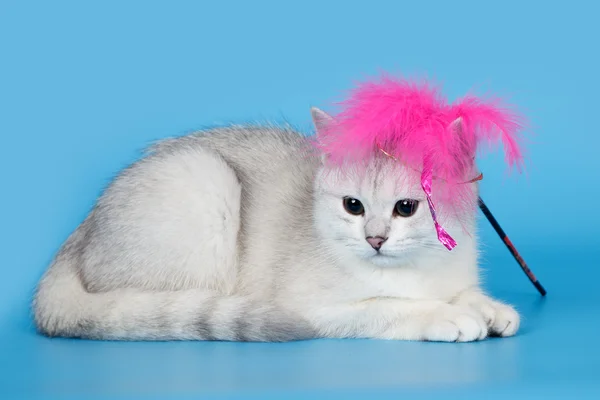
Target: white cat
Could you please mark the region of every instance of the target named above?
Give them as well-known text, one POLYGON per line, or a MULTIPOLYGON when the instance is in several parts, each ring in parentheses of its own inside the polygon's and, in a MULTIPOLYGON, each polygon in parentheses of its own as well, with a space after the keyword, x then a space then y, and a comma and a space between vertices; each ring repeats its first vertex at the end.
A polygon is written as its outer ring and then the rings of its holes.
MULTIPOLYGON (((513 308, 482 294, 478 280, 475 215, 462 216, 460 221, 447 217, 444 224, 459 244, 450 252, 439 242, 419 184, 402 165, 384 156, 374 156, 362 173, 326 167, 305 136, 285 128, 233 126, 168 140, 152 148, 149 154, 122 172, 103 193, 93 210, 63 245, 38 287, 34 302, 35 323, 44 335, 117 340, 191 340, 284 341, 317 338, 372 338, 401 340, 472 341, 491 336, 512 336, 518 331, 519 317, 513 308)), ((318 109, 311 110, 318 132, 332 118, 318 109)))

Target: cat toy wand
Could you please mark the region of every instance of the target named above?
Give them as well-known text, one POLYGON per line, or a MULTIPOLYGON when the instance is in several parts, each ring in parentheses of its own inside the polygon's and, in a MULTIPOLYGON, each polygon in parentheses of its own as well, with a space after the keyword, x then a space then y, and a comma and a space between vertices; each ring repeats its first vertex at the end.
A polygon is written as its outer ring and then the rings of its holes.
POLYGON ((478 197, 478 203, 479 207, 496 232, 509 250, 523 271, 542 296, 544 296, 548 293, 527 265, 524 260, 518 252, 515 247, 497 221, 481 197, 478 197))
MULTIPOLYGON (((523 271, 542 296, 545 296, 547 293, 545 289, 527 265, 524 260, 516 249, 514 245, 510 240, 495 218, 481 197, 478 197, 478 203, 479 207, 496 232, 507 247, 523 271)), ((387 152, 378 144, 379 150, 388 157, 393 159, 399 161, 396 157, 387 152)), ((483 174, 480 173, 478 176, 463 183, 472 183, 483 179, 483 174)))
MULTIPOLYGON (((441 189, 446 191, 445 201, 456 206, 463 195, 468 195, 468 184, 482 179, 482 174, 466 182, 461 182, 463 168, 452 167, 459 159, 464 158, 460 163, 462 167, 469 166, 468 157, 472 157, 481 141, 504 143, 506 163, 515 165, 522 163, 522 155, 518 142, 518 131, 521 127, 521 116, 495 101, 485 101, 473 95, 466 96, 451 105, 441 97, 439 89, 426 82, 419 83, 415 81, 394 79, 386 74, 379 82, 364 82, 351 91, 351 96, 341 103, 345 108, 334 120, 334 124, 321 132, 321 147, 329 156, 328 160, 341 164, 351 152, 355 156, 367 156, 375 146, 387 156, 415 169, 421 170, 420 184, 425 194, 438 239, 450 251, 458 244, 438 221, 433 200, 435 188, 432 180, 439 179, 455 183, 441 189)), ((547 292, 529 268, 480 196, 478 202, 479 207, 529 279, 543 297, 547 292)))

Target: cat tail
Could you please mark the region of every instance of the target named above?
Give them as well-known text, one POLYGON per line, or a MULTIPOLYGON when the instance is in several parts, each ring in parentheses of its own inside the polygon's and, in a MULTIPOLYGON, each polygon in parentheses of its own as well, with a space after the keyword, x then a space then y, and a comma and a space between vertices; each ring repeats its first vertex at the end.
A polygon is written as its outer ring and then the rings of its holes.
POLYGON ((305 320, 276 306, 259 302, 243 296, 225 296, 202 289, 174 291, 145 291, 134 289, 123 289, 104 292, 90 292, 86 290, 78 273, 76 251, 78 231, 67 242, 41 280, 35 294, 33 305, 34 322, 39 333, 52 337, 66 337, 103 340, 208 340, 279 342, 314 338, 314 331, 305 320))

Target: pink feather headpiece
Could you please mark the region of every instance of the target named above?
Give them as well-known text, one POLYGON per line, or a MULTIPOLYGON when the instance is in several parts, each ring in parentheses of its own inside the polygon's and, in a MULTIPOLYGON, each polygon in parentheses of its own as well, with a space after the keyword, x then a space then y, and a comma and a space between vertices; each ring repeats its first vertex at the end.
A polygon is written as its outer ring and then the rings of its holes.
POLYGON ((394 158, 421 174, 421 186, 426 195, 439 240, 450 250, 456 246, 456 242, 440 225, 437 218, 433 198, 455 207, 463 205, 471 189, 467 186, 482 177, 474 168, 475 153, 482 141, 491 145, 500 141, 504 144, 505 162, 520 169, 523 164, 523 157, 519 144, 523 118, 515 112, 503 107, 498 100, 485 101, 475 96, 467 96, 450 105, 442 96, 440 90, 429 83, 383 77, 380 81, 363 82, 350 91, 350 96, 340 103, 343 109, 324 130, 319 131, 319 146, 328 156, 327 161, 340 165, 347 161, 367 159, 378 153, 394 158))

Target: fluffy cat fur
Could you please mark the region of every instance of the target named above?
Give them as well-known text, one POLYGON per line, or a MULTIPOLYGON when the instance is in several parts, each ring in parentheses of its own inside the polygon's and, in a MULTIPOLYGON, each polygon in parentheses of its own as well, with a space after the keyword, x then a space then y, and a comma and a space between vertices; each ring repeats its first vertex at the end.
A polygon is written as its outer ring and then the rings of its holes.
MULTIPOLYGON (((166 140, 151 149, 147 155, 123 171, 106 189, 91 212, 66 241, 38 285, 33 305, 34 319, 38 330, 45 335, 107 340, 181 340, 286 341, 317 338, 363 338, 442 341, 474 341, 494 336, 512 336, 518 331, 519 317, 513 308, 489 297, 479 289, 474 215, 446 216, 445 225, 460 244, 450 253, 439 242, 418 183, 402 165, 386 157, 374 157, 359 173, 327 167, 307 138, 287 128, 231 126, 166 140), (414 215, 407 218, 392 215, 395 203, 406 198, 421 200, 414 215), (364 204, 365 215, 350 215, 342 206, 345 195, 358 199, 364 204), (388 238, 378 252, 365 240, 372 235, 388 238)), ((312 115, 318 131, 332 118, 315 108, 312 115)))

